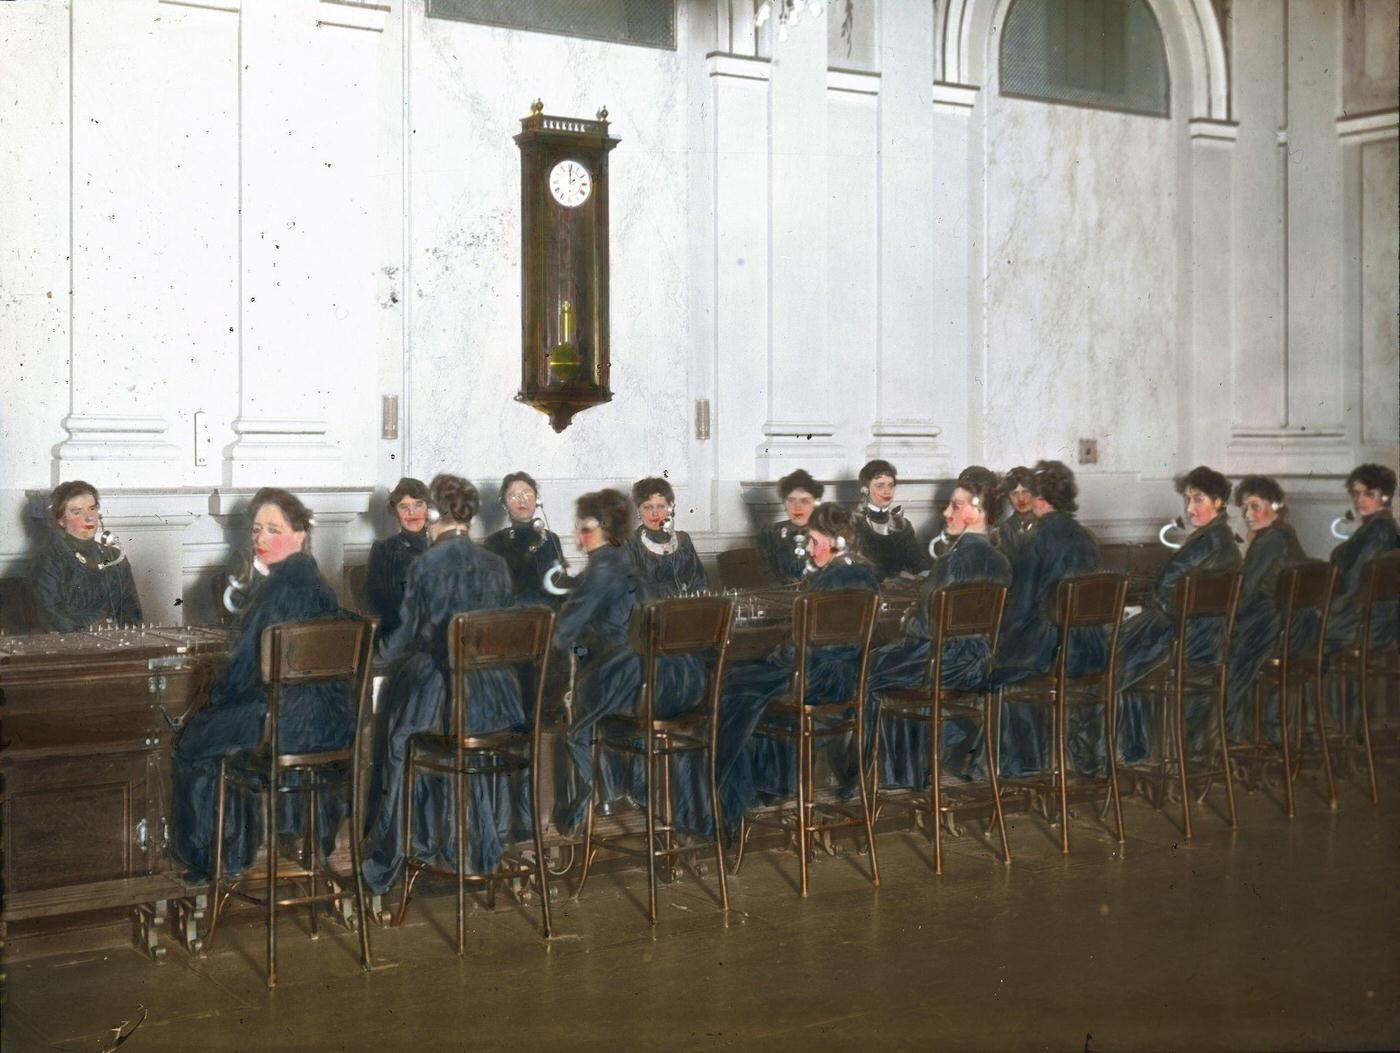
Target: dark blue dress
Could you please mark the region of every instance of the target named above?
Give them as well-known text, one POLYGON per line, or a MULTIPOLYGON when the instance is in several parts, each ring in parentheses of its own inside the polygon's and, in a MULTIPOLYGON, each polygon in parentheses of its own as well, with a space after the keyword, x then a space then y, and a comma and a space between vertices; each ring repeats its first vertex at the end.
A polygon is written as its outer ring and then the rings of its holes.
MULTIPOLYGON (((756 804, 758 795, 786 797, 795 792, 796 751, 789 741, 752 735, 770 701, 792 688, 797 646, 790 641, 775 649, 766 658, 733 664, 726 675, 721 706, 718 757, 720 792, 727 827, 732 833, 744 813, 756 804)), ((816 705, 852 697, 859 672, 859 648, 846 646, 813 649, 808 656, 806 705, 816 705)), ((830 591, 849 589, 879 589, 873 568, 864 559, 842 554, 805 577, 803 590, 830 591)), ((839 772, 849 780, 854 776, 849 760, 834 758, 839 772)), ((849 752, 845 744, 835 743, 832 747, 841 755, 849 752)))
POLYGON ((640 524, 627 540, 625 548, 638 572, 647 600, 670 597, 686 593, 695 593, 708 587, 707 576, 689 535, 683 531, 676 531, 673 536, 660 532, 652 532, 640 524))
POLYGON ((806 537, 806 528, 797 526, 789 519, 763 530, 758 536, 758 546, 765 558, 770 572, 776 582, 789 583, 800 581, 807 565, 806 558, 797 554, 797 536, 806 537))
MULTIPOLYGON (((1272 525, 1255 534, 1248 546, 1243 563, 1243 583, 1229 655, 1227 698, 1227 729, 1232 742, 1251 738, 1253 715, 1252 692, 1255 679, 1267 659, 1276 651, 1280 634, 1282 613, 1274 600, 1280 575, 1288 567, 1304 561, 1306 557, 1291 525, 1277 519, 1272 525)), ((1264 713, 1272 726, 1268 738, 1276 737, 1277 722, 1276 711, 1266 706, 1264 713)), ((1316 628, 1313 624, 1311 639, 1316 642, 1316 628)))
MULTIPOLYGON (((1364 518, 1352 536, 1334 548, 1329 561, 1337 568, 1338 576, 1327 627, 1325 650, 1328 654, 1356 646, 1363 614, 1359 601, 1367 566, 1375 558, 1393 551, 1397 544, 1397 528, 1391 510, 1387 507, 1364 518)), ((1396 640, 1396 606, 1391 603, 1381 605, 1372 617, 1371 644, 1377 647, 1389 645, 1396 640)))
POLYGON ((374 542, 369 557, 365 588, 366 599, 372 612, 379 622, 378 632, 381 639, 387 639, 400 625, 400 610, 411 564, 428 548, 428 534, 425 528, 415 533, 402 531, 391 537, 374 542))
POLYGON ((1029 545, 1039 521, 1033 512, 1020 513, 1014 511, 997 525, 996 536, 996 545, 1013 565, 1013 570, 1018 557, 1029 545))
MULTIPOLYGON (((1125 622, 1120 637, 1118 746, 1123 761, 1130 764, 1143 760, 1152 753, 1154 725, 1152 702, 1141 694, 1126 690, 1166 660, 1175 638, 1176 622, 1171 610, 1176 587, 1184 574, 1194 570, 1239 570, 1242 560, 1226 515, 1222 512, 1206 525, 1197 529, 1158 571, 1142 613, 1125 622)), ((1223 642, 1224 627, 1220 619, 1198 619, 1189 627, 1186 648, 1187 662, 1204 663, 1215 659, 1223 642)), ((1193 703, 1186 714, 1187 725, 1199 725, 1209 718, 1209 706, 1193 703)), ((1075 754, 1082 756, 1088 747, 1097 756, 1103 753, 1099 735, 1093 735, 1091 743, 1081 743, 1075 754)))
POLYGON ((562 604, 564 598, 550 593, 543 588, 544 575, 558 561, 567 572, 567 564, 559 537, 551 531, 545 531, 542 537, 533 524, 516 525, 512 524, 488 536, 483 543, 486 549, 504 559, 508 566, 517 604, 555 606, 562 604))
MULTIPOLYGON (((873 651, 867 693, 867 728, 878 727, 879 692, 896 688, 910 688, 926 683, 929 668, 932 628, 927 621, 929 599, 936 590, 948 586, 980 582, 1007 585, 1012 580, 1008 559, 982 534, 966 532, 956 538, 946 552, 937 559, 905 626, 905 635, 873 651)), ((880 746, 882 785, 921 788, 929 784, 929 725, 914 721, 896 720, 882 722, 880 746)), ((946 641, 942 655, 942 687, 954 690, 974 690, 984 688, 992 656, 987 638, 967 636, 946 641)), ((942 750, 959 772, 972 760, 968 752, 977 748, 982 740, 976 728, 953 720, 944 725, 942 750)))
MULTIPOLYGON (((606 545, 592 551, 575 587, 558 615, 555 632, 556 661, 567 662, 571 650, 578 662, 572 713, 563 748, 557 754, 555 824, 568 834, 578 830, 586 815, 589 800, 596 795, 600 804, 626 794, 639 803, 645 798, 641 788, 642 765, 608 753, 603 772, 594 773, 592 757, 595 724, 608 715, 635 713, 640 702, 644 662, 629 642, 629 628, 645 596, 645 587, 628 548, 606 545)), ((699 658, 665 658, 659 663, 654 702, 656 716, 665 718, 689 711, 699 702, 704 685, 703 664, 699 658)), ((678 776, 681 811, 691 815, 697 765, 690 765, 678 776)), ((703 823, 703 818, 692 818, 690 822, 703 823)))
MULTIPOLYGON (((1054 510, 1041 518, 1012 562, 1012 580, 1003 617, 993 683, 998 687, 1052 671, 1058 650, 1058 626, 1055 607, 1059 586, 1064 579, 1095 572, 1101 567, 1097 541, 1072 515, 1054 510)), ((1046 707, 1007 702, 1002 709, 1000 774, 1016 778, 1044 769, 1049 753, 1049 714, 1046 707)), ((1066 670, 1070 676, 1082 676, 1103 668, 1108 659, 1106 633, 1097 627, 1073 630, 1066 670)), ((1077 723, 1084 710, 1075 706, 1069 719, 1077 723)))
MULTIPOLYGON (((322 578, 313 557, 299 552, 272 566, 266 583, 258 589, 208 704, 193 715, 177 737, 172 756, 173 851, 189 868, 189 880, 206 880, 211 873, 219 759, 260 744, 269 704, 260 672, 260 646, 262 630, 278 624, 342 615, 334 589, 322 578)), ((279 747, 283 752, 308 752, 343 748, 353 739, 355 712, 350 684, 320 683, 283 688, 280 714, 279 747)), ((226 803, 224 855, 226 874, 239 874, 254 857, 263 837, 262 810, 257 799, 230 789, 226 803)), ((330 854, 349 803, 343 798, 322 795, 320 820, 324 853, 330 854)), ((279 811, 281 832, 301 833, 302 795, 287 794, 279 811)))
POLYGON ((32 562, 29 575, 32 592, 42 621, 47 631, 68 632, 82 630, 108 619, 122 625, 141 623, 143 617, 129 561, 125 559, 106 567, 100 566, 117 557, 117 551, 92 540, 79 540, 64 532, 57 532, 48 538, 32 562))
MULTIPOLYGON (((374 767, 367 800, 363 871, 370 890, 381 895, 396 883, 403 864, 403 793, 409 741, 420 732, 448 733, 451 725, 451 678, 446 635, 453 616, 463 612, 504 608, 512 605, 511 582, 505 562, 461 534, 441 537, 411 566, 398 629, 381 645, 381 660, 396 664, 380 696, 374 739, 374 767)), ((502 841, 530 835, 529 789, 524 779, 470 778, 468 870, 477 874, 494 872, 501 857, 502 841)), ((448 867, 455 865, 455 795, 448 777, 419 775, 414 786, 414 855, 421 860, 448 867)), ((489 670, 471 674, 467 684, 467 731, 482 734, 509 729, 528 730, 532 717, 524 707, 514 670, 489 670)))
POLYGON ((913 527, 897 507, 883 514, 872 512, 863 504, 853 515, 855 551, 871 564, 879 581, 905 573, 916 575, 928 569, 925 548, 920 544, 913 527))

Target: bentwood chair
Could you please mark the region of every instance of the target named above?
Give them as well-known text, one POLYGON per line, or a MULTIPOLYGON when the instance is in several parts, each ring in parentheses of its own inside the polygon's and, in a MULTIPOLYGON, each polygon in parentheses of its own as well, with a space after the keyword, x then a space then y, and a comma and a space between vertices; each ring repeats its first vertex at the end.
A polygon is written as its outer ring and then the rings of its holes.
POLYGON ((222 759, 219 766, 210 924, 201 952, 209 954, 226 899, 233 895, 266 908, 267 987, 276 987, 277 908, 307 904, 312 938, 318 935, 318 904, 343 904, 349 881, 333 872, 321 855, 320 805, 325 797, 349 795, 349 841, 361 964, 367 972, 371 966, 368 917, 360 856, 362 773, 361 745, 369 723, 371 671, 375 619, 325 618, 271 626, 264 630, 260 641, 261 675, 268 688, 268 709, 261 745, 222 759), (348 684, 356 712, 353 740, 336 749, 297 753, 285 752, 280 742, 282 694, 288 687, 339 682, 348 684), (266 875, 263 893, 244 891, 247 875, 225 876, 223 852, 227 796, 229 788, 263 799, 266 828, 266 875), (298 867, 280 859, 278 812, 281 800, 292 794, 303 798, 302 858, 298 867))
POLYGON ((540 767, 541 713, 555 613, 545 606, 514 609, 466 612, 455 616, 448 628, 448 651, 452 684, 451 713, 448 733, 421 732, 410 738, 403 791, 405 875, 396 925, 403 925, 414 884, 425 869, 456 877, 456 944, 459 957, 465 954, 466 884, 485 886, 489 904, 494 902, 494 884, 503 880, 537 881, 541 904, 543 937, 552 935, 547 866, 542 843, 540 767), (534 859, 505 854, 494 872, 485 875, 467 873, 470 788, 472 779, 494 779, 529 774, 534 859), (495 669, 518 670, 529 666, 534 676, 521 676, 521 682, 535 685, 533 698, 525 700, 532 723, 528 729, 508 729, 481 734, 470 732, 470 675, 495 669), (450 777, 454 796, 454 870, 416 858, 413 849, 414 787, 418 774, 450 777))
POLYGON ((1159 785, 1164 805, 1173 771, 1182 802, 1183 836, 1189 840, 1193 836, 1190 783, 1193 779, 1206 782, 1206 790, 1217 773, 1223 777, 1228 803, 1228 824, 1233 831, 1238 825, 1230 760, 1226 713, 1229 650, 1243 578, 1237 570, 1191 570, 1181 577, 1172 599, 1176 633, 1167 660, 1131 688, 1160 700, 1155 769, 1135 774, 1142 782, 1159 785), (1212 695, 1221 757, 1220 768, 1191 773, 1185 715, 1187 694, 1212 695), (1187 654, 1188 633, 1195 624, 1217 620, 1223 629, 1220 647, 1213 661, 1192 663, 1187 654))
MULTIPOLYGON (((1372 628, 1381 613, 1380 607, 1400 603, 1400 552, 1392 552, 1374 559, 1365 570, 1360 597, 1361 622, 1354 645, 1330 656, 1330 671, 1339 683, 1337 689, 1341 704, 1341 748, 1351 753, 1354 749, 1355 729, 1351 724, 1351 711, 1348 703, 1349 681, 1356 680, 1359 692, 1359 712, 1363 747, 1367 765, 1371 804, 1379 803, 1369 713, 1369 685, 1376 680, 1394 683, 1400 680, 1400 642, 1376 648, 1371 641, 1372 628)), ((1391 617, 1400 617, 1399 611, 1391 617)))
POLYGON ((678 845, 673 814, 673 761, 681 755, 706 755, 707 794, 714 823, 713 845, 718 871, 721 911, 729 910, 727 883, 722 842, 723 820, 717 777, 717 745, 721 693, 735 608, 733 600, 719 597, 691 597, 655 601, 645 609, 642 629, 644 645, 644 677, 638 714, 613 715, 600 721, 594 733, 593 770, 600 773, 604 751, 641 759, 644 774, 645 822, 640 851, 624 843, 639 835, 623 833, 603 837, 595 834, 594 807, 590 799, 585 825, 584 853, 578 893, 581 897, 598 846, 646 857, 648 872, 648 919, 653 926, 657 921, 657 862, 664 859, 670 876, 677 856, 709 847, 702 841, 678 845), (673 717, 658 717, 659 662, 688 656, 701 657, 706 667, 705 689, 699 706, 673 717))
POLYGON ((797 646, 791 693, 771 700, 753 734, 797 744, 796 806, 752 812, 742 817, 735 871, 741 866, 746 843, 753 824, 775 825, 796 833, 801 896, 808 896, 810 850, 817 835, 857 825, 864 827, 873 885, 879 888, 880 880, 873 831, 873 808, 864 771, 865 745, 865 699, 871 641, 879 608, 880 596, 871 590, 853 589, 803 593, 793 605, 793 637, 797 646), (855 735, 860 808, 859 813, 838 800, 817 801, 814 756, 817 741, 846 739, 855 735), (817 648, 850 647, 857 648, 858 673, 851 698, 807 705, 808 658, 817 648))
POLYGON ((1008 702, 1045 706, 1050 710, 1052 730, 1052 754, 1050 779, 1016 779, 1015 786, 1052 792, 1057 796, 1062 854, 1070 851, 1068 805, 1071 779, 1068 751, 1068 714, 1071 708, 1102 707, 1107 777, 1087 776, 1075 779, 1075 793, 1106 791, 1114 813, 1118 843, 1125 841, 1117 762, 1116 687, 1120 633, 1129 579, 1122 573, 1096 573, 1065 579, 1058 586, 1055 604, 1059 643, 1052 672, 1016 682, 998 694, 998 711, 1008 702), (1097 631, 1102 632, 1108 647, 1104 667, 1075 676, 1069 673, 1070 642, 1097 631))
POLYGON ((953 690, 942 685, 944 643, 966 637, 986 639, 990 654, 995 654, 1007 588, 1003 585, 976 583, 941 588, 933 592, 928 599, 928 622, 932 635, 925 683, 912 688, 880 692, 871 763, 872 796, 877 816, 883 805, 902 808, 931 816, 935 873, 942 875, 941 830, 943 813, 970 802, 966 791, 946 796, 941 784, 941 731, 946 718, 960 718, 984 728, 992 812, 1000 835, 1003 861, 1010 864, 1011 858, 1005 828, 999 779, 997 749, 998 737, 991 688, 986 679, 974 690, 953 690), (903 722, 926 724, 930 729, 930 790, 880 789, 880 745, 883 726, 903 722))
MULTIPOLYGON (((1322 723, 1324 647, 1328 613, 1336 579, 1336 568, 1325 562, 1313 560, 1283 569, 1274 596, 1281 615, 1281 631, 1277 653, 1266 660, 1252 688, 1252 738, 1249 742, 1230 744, 1230 756, 1236 760, 1261 759, 1277 751, 1282 758, 1286 814, 1290 819, 1295 816, 1294 780, 1301 764, 1303 714, 1308 687, 1313 690, 1319 719, 1322 723), (1272 691, 1277 691, 1279 719, 1277 748, 1268 742, 1263 725, 1264 698, 1272 691), (1298 721, 1290 720, 1291 699, 1296 692, 1298 721)), ((1335 807, 1337 801, 1325 735, 1319 735, 1319 746, 1328 783, 1330 804, 1335 807)))

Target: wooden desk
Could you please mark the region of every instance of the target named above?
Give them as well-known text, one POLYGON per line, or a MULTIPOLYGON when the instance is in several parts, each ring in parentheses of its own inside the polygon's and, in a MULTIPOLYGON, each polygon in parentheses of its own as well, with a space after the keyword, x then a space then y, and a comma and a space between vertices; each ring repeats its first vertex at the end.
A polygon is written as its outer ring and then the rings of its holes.
POLYGON ((11 956, 108 945, 131 924, 138 947, 157 958, 162 952, 155 939, 167 903, 183 888, 167 856, 170 783, 169 757, 175 730, 188 712, 205 698, 230 644, 230 632, 220 629, 148 628, 0 637, 0 774, 3 778, 3 936, 11 956))

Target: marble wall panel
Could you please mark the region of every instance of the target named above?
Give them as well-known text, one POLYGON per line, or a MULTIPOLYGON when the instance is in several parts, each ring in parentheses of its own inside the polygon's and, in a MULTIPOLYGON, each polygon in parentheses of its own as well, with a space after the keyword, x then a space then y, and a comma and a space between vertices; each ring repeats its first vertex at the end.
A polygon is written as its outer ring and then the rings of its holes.
POLYGON ((547 477, 640 476, 685 464, 693 411, 687 374, 685 80, 678 53, 424 18, 415 4, 410 11, 410 301, 411 325, 409 466, 424 477, 447 465, 487 479, 521 466, 547 477), (554 434, 540 413, 512 401, 520 380, 520 199, 518 150, 512 139, 535 96, 543 99, 547 113, 590 117, 605 104, 621 143, 610 158, 611 280, 611 346, 613 402, 581 413, 561 436, 554 434))
POLYGON ((1400 184, 1400 156, 1395 139, 1361 145, 1361 332, 1361 442, 1381 449, 1393 464, 1400 439, 1400 320, 1400 294, 1397 290, 1397 263, 1400 259, 1400 210, 1397 206, 1397 188, 1400 184))
POLYGON ((988 464, 1004 467, 1044 457, 1074 462, 1078 437, 1099 439, 1099 470, 1163 471, 1173 466, 1178 440, 1176 425, 1178 313, 1176 130, 1171 121, 999 98, 988 98, 985 132, 986 269, 985 292, 986 377, 982 394, 984 455, 988 464))
MULTIPOLYGON (((0 493, 50 484, 51 449, 66 436, 60 424, 69 407, 69 66, 67 61, 69 22, 67 4, 9 5, 0 20, 0 187, 0 319, 0 493)), ((23 537, 21 505, 7 498, 0 510, 0 551, 23 537)))

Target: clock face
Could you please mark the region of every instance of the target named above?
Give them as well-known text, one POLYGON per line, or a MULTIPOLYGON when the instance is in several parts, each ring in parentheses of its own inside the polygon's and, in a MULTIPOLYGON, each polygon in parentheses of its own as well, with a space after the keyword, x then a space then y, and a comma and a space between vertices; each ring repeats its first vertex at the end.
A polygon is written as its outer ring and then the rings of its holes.
POLYGON ((584 203, 588 198, 592 189, 592 182, 590 172, 577 161, 566 159, 556 164, 550 172, 549 181, 549 189, 556 202, 567 208, 574 208, 584 203))

